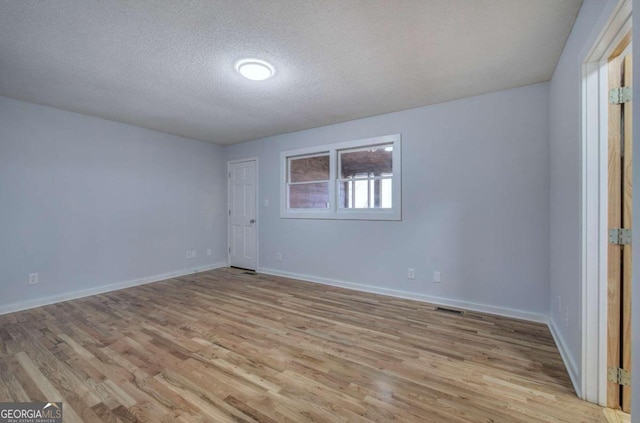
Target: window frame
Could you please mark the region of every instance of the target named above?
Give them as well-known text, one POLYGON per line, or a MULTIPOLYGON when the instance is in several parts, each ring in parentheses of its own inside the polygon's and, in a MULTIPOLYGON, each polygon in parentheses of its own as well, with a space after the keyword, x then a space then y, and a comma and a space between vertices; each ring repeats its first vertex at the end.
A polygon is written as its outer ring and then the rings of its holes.
MULTIPOLYGON (((323 150, 315 153, 289 156, 286 159, 286 169, 285 192, 286 197, 285 200, 285 205, 289 204, 289 197, 290 191, 288 188, 293 185, 306 185, 326 183, 328 187, 328 198, 331 199, 331 173, 329 169, 328 179, 324 180, 317 180, 293 182, 291 180, 291 171, 290 164, 292 160, 301 159, 305 159, 317 157, 323 157, 327 156, 329 159, 329 168, 331 167, 331 152, 327 150, 323 150)), ((305 212, 310 211, 327 210, 329 207, 322 208, 318 207, 319 208, 288 208, 292 210, 305 212)))
POLYGON ((331 144, 325 144, 306 148, 283 151, 280 155, 281 168, 280 187, 280 218, 307 219, 354 220, 401 220, 402 200, 401 185, 402 177, 401 146, 401 134, 394 134, 331 144), (340 208, 338 204, 339 174, 338 170, 339 152, 343 150, 362 148, 383 144, 393 144, 392 159, 392 208, 376 208, 358 209, 340 208), (329 207, 325 209, 294 209, 288 208, 289 182, 289 160, 299 157, 318 155, 329 152, 329 207))

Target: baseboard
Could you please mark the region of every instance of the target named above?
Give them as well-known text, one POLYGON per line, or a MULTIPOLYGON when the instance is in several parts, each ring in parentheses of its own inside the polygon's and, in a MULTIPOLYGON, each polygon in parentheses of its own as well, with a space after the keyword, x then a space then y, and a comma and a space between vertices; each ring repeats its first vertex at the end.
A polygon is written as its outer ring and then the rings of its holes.
POLYGON ((419 301, 439 305, 452 307, 485 313, 541 323, 547 323, 548 319, 546 315, 542 314, 476 303, 445 298, 380 287, 306 275, 266 268, 260 268, 256 270, 261 273, 295 279, 327 285, 366 292, 419 301))
POLYGON ((553 338, 559 351, 572 383, 578 397, 583 398, 581 386, 579 380, 577 366, 566 345, 566 343, 557 328, 555 322, 550 316, 548 325, 553 338))
POLYGON ((87 289, 74 291, 67 293, 41 298, 0 306, 0 315, 6 314, 38 307, 99 294, 151 283, 173 278, 220 268, 228 266, 226 262, 209 265, 156 275, 141 278, 87 289))

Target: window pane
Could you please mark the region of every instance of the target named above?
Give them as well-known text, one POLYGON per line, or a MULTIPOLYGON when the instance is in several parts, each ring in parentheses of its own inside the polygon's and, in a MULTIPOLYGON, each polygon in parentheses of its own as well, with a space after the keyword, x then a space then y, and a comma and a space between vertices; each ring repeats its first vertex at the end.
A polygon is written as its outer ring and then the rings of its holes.
POLYGON ((392 208, 392 178, 386 178, 384 179, 352 179, 339 181, 338 185, 339 187, 338 191, 339 199, 338 203, 340 208, 352 208, 356 209, 379 208, 392 208))
POLYGON ((379 176, 390 176, 393 174, 392 165, 393 144, 387 144, 370 147, 340 151, 340 179, 379 176))
POLYGON ((308 183, 292 185, 289 185, 289 208, 295 209, 328 208, 329 200, 329 185, 328 181, 323 183, 308 183))
POLYGON ((381 208, 392 208, 392 179, 382 179, 381 182, 381 192, 382 196, 380 200, 381 200, 381 208))
POLYGON ((289 160, 289 172, 290 178, 289 182, 298 182, 321 181, 329 180, 329 171, 330 163, 329 154, 311 157, 291 158, 289 160))

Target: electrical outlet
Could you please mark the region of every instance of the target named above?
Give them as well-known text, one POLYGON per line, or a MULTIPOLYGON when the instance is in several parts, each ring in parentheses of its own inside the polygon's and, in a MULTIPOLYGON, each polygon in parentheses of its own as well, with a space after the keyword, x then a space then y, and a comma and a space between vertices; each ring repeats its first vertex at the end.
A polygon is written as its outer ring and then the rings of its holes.
POLYGON ((209 248, 207 250, 207 256, 211 256, 212 254, 212 250, 213 249, 209 248))
POLYGON ((434 271, 433 276, 433 282, 436 283, 441 283, 441 272, 437 271, 434 271))
POLYGON ((264 201, 264 207, 267 208, 269 207, 269 201, 270 200, 266 199, 264 201))
POLYGON ((31 285, 38 284, 39 282, 39 274, 37 273, 30 273, 28 277, 28 284, 31 285))
POLYGON ((412 268, 408 268, 407 277, 409 279, 415 279, 415 269, 412 268))
POLYGON ((282 253, 277 253, 277 257, 276 255, 277 261, 282 261, 282 253))

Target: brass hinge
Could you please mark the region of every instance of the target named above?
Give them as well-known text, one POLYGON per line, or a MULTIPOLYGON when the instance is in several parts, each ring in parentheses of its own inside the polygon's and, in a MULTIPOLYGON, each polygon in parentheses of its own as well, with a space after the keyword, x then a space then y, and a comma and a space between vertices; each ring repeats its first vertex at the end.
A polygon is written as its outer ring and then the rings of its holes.
POLYGON ((615 228, 613 229, 609 229, 609 244, 620 245, 626 245, 631 244, 632 240, 632 230, 623 228, 615 228))
POLYGON ((631 376, 629 371, 621 368, 608 368, 608 381, 611 382, 616 383, 622 386, 631 386, 631 376))
POLYGON ((618 88, 614 88, 609 91, 609 104, 621 104, 629 102, 632 100, 632 87, 620 87, 618 88))

